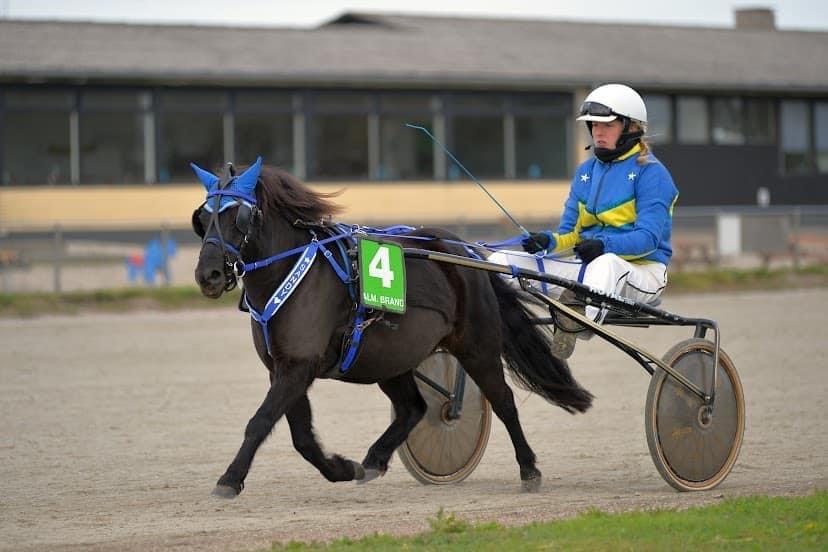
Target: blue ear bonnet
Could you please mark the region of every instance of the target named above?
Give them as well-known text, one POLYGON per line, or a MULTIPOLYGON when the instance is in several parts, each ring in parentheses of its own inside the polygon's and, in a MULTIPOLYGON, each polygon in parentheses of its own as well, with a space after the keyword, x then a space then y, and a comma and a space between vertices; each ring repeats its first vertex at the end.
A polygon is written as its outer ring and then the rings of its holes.
POLYGON ((204 206, 205 210, 212 212, 217 202, 219 202, 219 212, 240 202, 245 203, 251 206, 256 204, 255 190, 257 185, 263 159, 259 156, 254 164, 238 176, 231 176, 228 167, 220 178, 193 163, 189 164, 205 187, 207 194, 207 201, 204 206), (211 201, 209 200, 215 197, 220 199, 211 201))

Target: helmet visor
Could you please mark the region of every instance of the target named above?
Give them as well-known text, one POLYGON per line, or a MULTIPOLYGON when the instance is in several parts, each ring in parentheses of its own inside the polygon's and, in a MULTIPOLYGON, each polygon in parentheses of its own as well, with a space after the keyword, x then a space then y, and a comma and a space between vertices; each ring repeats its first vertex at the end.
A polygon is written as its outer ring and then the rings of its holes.
POLYGON ((610 107, 597 102, 588 101, 583 103, 580 109, 579 114, 576 120, 581 121, 586 121, 609 122, 614 120, 619 117, 610 107))

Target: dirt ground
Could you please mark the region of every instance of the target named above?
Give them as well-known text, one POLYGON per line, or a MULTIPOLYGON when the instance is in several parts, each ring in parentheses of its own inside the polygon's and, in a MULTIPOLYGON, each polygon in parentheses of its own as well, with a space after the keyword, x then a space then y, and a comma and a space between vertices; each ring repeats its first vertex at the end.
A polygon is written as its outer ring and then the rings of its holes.
MULTIPOLYGON (((521 494, 514 453, 503 426, 495 419, 487 452, 474 474, 462 484, 438 487, 418 484, 395 457, 387 476, 366 485, 328 483, 292 449, 286 423, 282 421, 257 455, 244 492, 233 502, 210 497, 210 491, 240 445, 244 426, 265 395, 267 375, 254 356, 246 316, 233 311, 154 313, 0 320, 0 550, 62 549, 121 550, 244 550, 268 547, 273 540, 316 540, 365 535, 378 531, 405 534, 422 531, 440 507, 467 520, 496 520, 510 525, 562 517, 593 507, 611 511, 706 504, 741 494, 799 495, 828 487, 828 434, 826 430, 828 289, 789 292, 683 296, 664 299, 663 308, 685 315, 707 316, 720 322, 724 347, 740 370, 747 401, 747 426, 741 456, 729 478, 715 491, 678 494, 662 480, 651 462, 644 433, 643 413, 649 377, 630 358, 596 339, 579 345, 571 364, 576 377, 598 397, 587 415, 571 416, 520 389, 516 391, 522 422, 545 477, 539 494, 521 494)), ((390 405, 376 387, 318 381, 311 394, 317 432, 326 448, 359 460, 388 422, 390 405)), ((686 329, 629 329, 623 333, 661 353, 690 333, 686 329)))

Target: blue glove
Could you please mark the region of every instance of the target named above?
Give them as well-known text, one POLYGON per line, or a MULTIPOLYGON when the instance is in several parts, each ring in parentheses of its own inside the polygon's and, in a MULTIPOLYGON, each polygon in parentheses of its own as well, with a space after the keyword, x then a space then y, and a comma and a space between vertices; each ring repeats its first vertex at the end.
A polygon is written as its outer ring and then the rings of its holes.
POLYGON ((522 239, 521 244, 524 250, 533 254, 542 251, 550 250, 550 245, 554 250, 555 240, 549 232, 538 232, 536 233, 531 233, 522 239))
POLYGON ((589 239, 581 242, 574 247, 574 250, 576 254, 586 265, 604 253, 604 244, 601 240, 593 239, 589 239))

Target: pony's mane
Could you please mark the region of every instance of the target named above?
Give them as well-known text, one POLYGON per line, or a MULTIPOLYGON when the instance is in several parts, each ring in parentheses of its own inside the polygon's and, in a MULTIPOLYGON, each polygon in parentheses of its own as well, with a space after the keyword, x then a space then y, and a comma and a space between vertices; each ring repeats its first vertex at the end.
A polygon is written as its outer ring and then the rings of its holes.
POLYGON ((326 193, 314 191, 295 177, 286 171, 275 167, 264 165, 260 173, 261 207, 264 215, 268 217, 269 213, 279 214, 292 223, 298 220, 309 222, 319 222, 345 210, 340 206, 329 199, 340 195, 342 190, 326 193))

